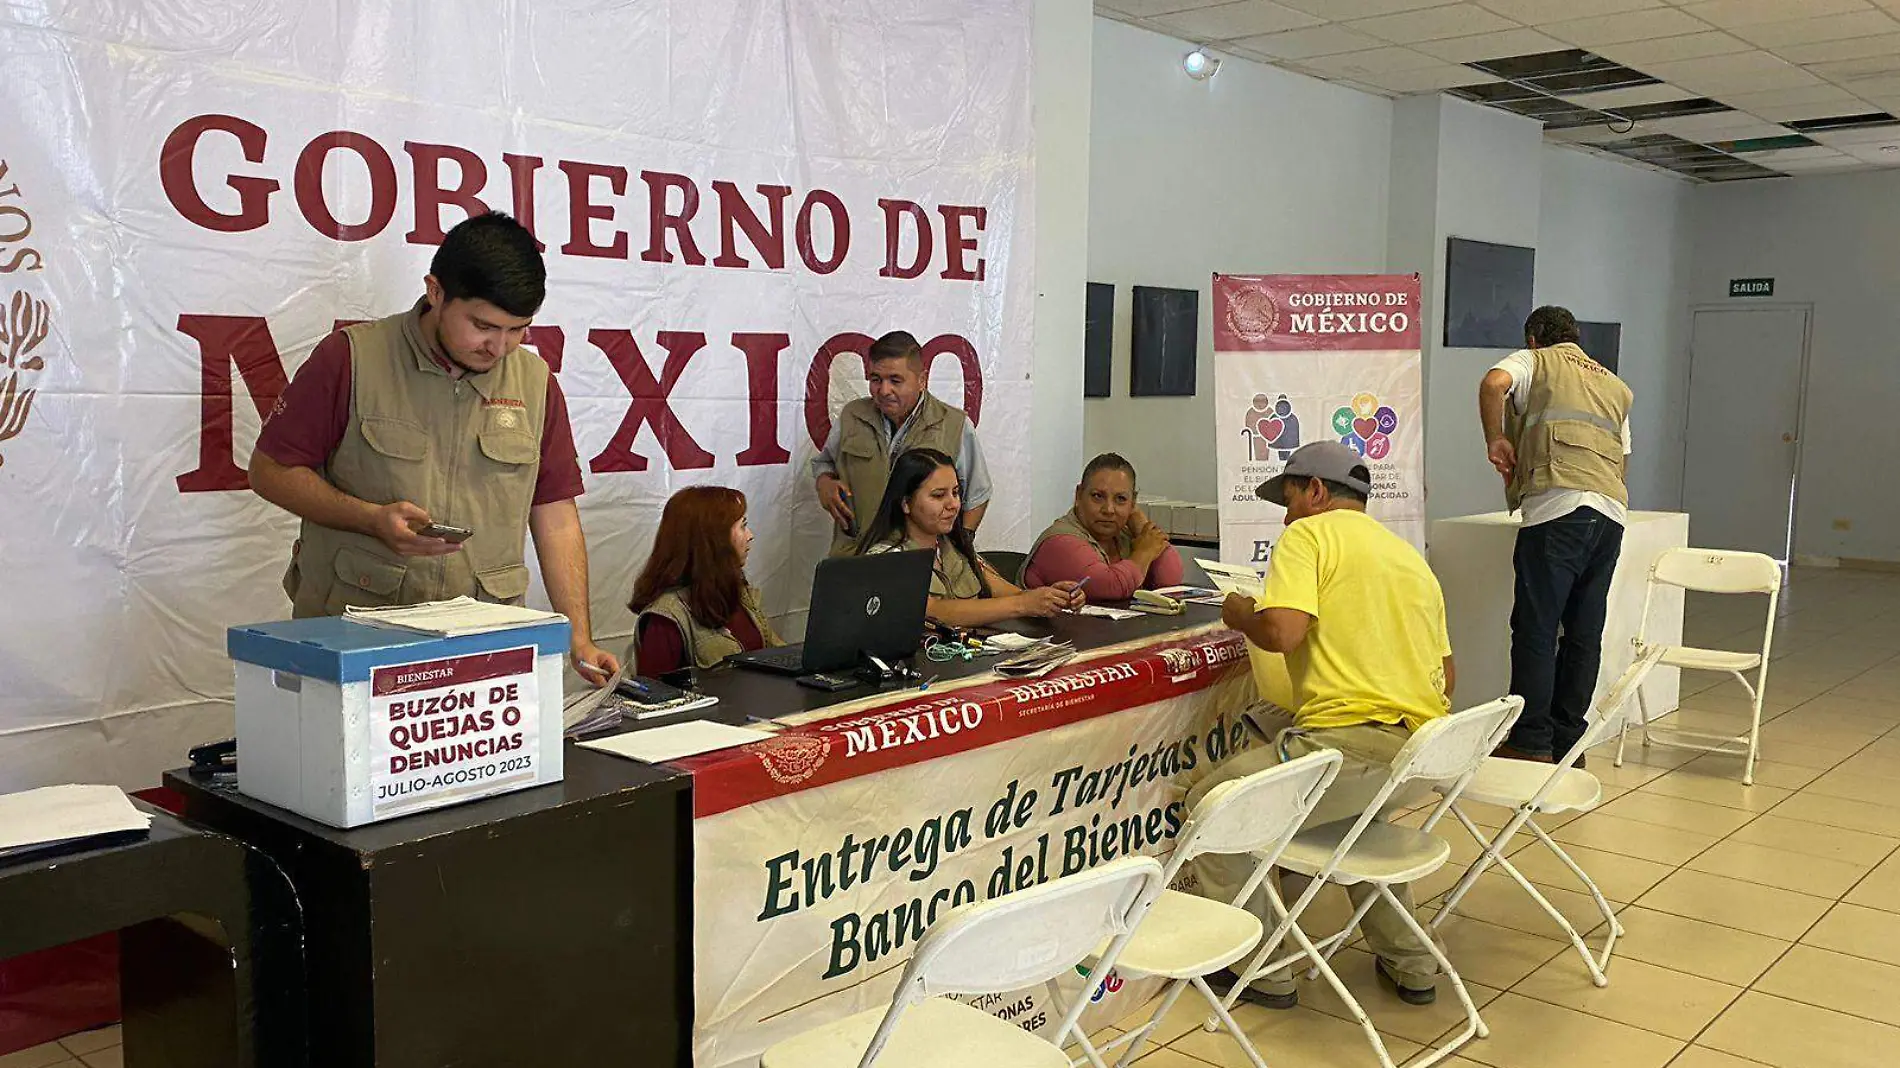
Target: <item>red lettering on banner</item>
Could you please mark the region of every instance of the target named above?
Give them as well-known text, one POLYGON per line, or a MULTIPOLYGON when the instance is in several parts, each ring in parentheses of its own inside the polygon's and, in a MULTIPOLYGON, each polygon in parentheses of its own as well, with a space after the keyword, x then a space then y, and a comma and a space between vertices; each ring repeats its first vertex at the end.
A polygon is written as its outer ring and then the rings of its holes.
POLYGON ((879 271, 880 276, 902 279, 913 279, 922 275, 929 265, 933 252, 932 228, 927 212, 913 201, 880 198, 878 202, 884 214, 886 255, 885 265, 879 271), (916 245, 914 260, 907 266, 898 266, 898 259, 903 235, 900 219, 907 217, 913 221, 916 245))
POLYGON ((789 463, 790 453, 778 443, 778 367, 780 354, 791 344, 788 334, 734 333, 732 343, 743 352, 747 363, 748 425, 748 447, 736 456, 738 466, 768 466, 789 463))
POLYGON ((413 194, 415 202, 415 224, 404 239, 411 244, 440 245, 446 235, 440 217, 442 205, 451 205, 461 209, 466 217, 472 218, 489 210, 479 195, 487 180, 487 169, 480 157, 470 150, 456 146, 409 141, 402 146, 413 162, 413 194), (441 163, 445 160, 453 161, 459 169, 460 177, 453 187, 445 188, 441 183, 441 163))
POLYGON ((628 174, 626 168, 563 160, 557 164, 568 179, 570 239, 560 248, 563 253, 569 255, 622 259, 628 258, 628 235, 623 231, 615 231, 611 244, 603 246, 595 243, 591 235, 591 225, 594 220, 612 221, 614 214, 612 205, 597 205, 591 201, 590 184, 593 178, 606 177, 614 196, 624 195, 628 174))
POLYGON ((247 473, 235 464, 233 446, 234 397, 231 370, 234 364, 249 392, 260 418, 266 417, 289 382, 264 318, 209 315, 180 315, 176 328, 199 343, 201 375, 201 406, 198 467, 175 478, 180 493, 249 489, 247 473))
POLYGON ((841 199, 827 190, 818 189, 808 193, 802 204, 795 223, 795 237, 800 257, 806 268, 819 275, 827 275, 835 272, 844 261, 848 253, 850 237, 850 225, 849 214, 841 199), (813 223, 816 205, 824 207, 830 218, 831 230, 830 256, 822 258, 817 254, 813 223))
MULTIPOLYGON (((502 158, 510 173, 513 215, 518 222, 532 234, 536 234, 535 221, 535 173, 543 164, 542 157, 505 153, 502 158)), ((537 237, 536 244, 538 250, 545 251, 547 245, 537 237)))
POLYGON ((939 205, 938 210, 943 219, 946 265, 940 277, 947 280, 983 281, 985 277, 986 260, 978 256, 973 269, 966 264, 965 256, 976 251, 978 243, 974 236, 964 237, 963 224, 967 221, 973 223, 973 231, 980 232, 985 228, 987 220, 987 208, 979 206, 939 205))
POLYGON ((745 201, 743 192, 731 181, 717 180, 711 184, 719 200, 722 243, 721 254, 712 261, 716 267, 747 268, 751 263, 737 252, 734 226, 744 231, 748 240, 770 270, 782 270, 785 264, 784 205, 792 190, 789 186, 760 184, 756 190, 767 199, 768 222, 763 222, 745 201))
POLYGON ((250 122, 230 115, 208 114, 185 120, 168 135, 161 149, 159 167, 161 183, 168 200, 184 219, 204 228, 222 232, 242 232, 260 228, 268 222, 269 195, 281 187, 277 179, 228 175, 224 183, 238 194, 239 210, 234 213, 220 213, 207 205, 194 181, 194 159, 203 135, 215 129, 235 136, 246 162, 263 163, 267 141, 266 130, 250 122))
POLYGON ((689 225, 699 206, 699 196, 696 185, 686 176, 662 172, 641 171, 641 179, 648 186, 649 226, 649 245, 641 257, 644 262, 672 263, 676 255, 667 246, 667 233, 672 232, 679 249, 678 256, 691 266, 704 266, 705 259, 698 249, 689 225), (679 210, 675 212, 668 207, 669 189, 679 189, 682 198, 679 210))
POLYGON ((714 457, 693 439, 672 409, 668 398, 693 357, 706 345, 706 335, 700 332, 661 331, 657 340, 668 352, 659 380, 655 379, 629 330, 589 330, 588 341, 608 357, 633 399, 621 423, 604 450, 589 463, 594 473, 647 470, 649 460, 631 450, 640 427, 650 423, 672 467, 679 470, 701 469, 713 466, 714 457))
POLYGON ((356 241, 374 237, 385 229, 393 217, 397 201, 397 181, 394 163, 382 146, 371 138, 356 132, 340 130, 320 135, 308 144, 298 158, 293 177, 295 198, 306 221, 319 233, 341 241, 356 241), (323 187, 323 171, 328 155, 338 149, 347 149, 357 154, 368 170, 371 191, 370 206, 364 221, 350 226, 339 221, 329 207, 323 187))

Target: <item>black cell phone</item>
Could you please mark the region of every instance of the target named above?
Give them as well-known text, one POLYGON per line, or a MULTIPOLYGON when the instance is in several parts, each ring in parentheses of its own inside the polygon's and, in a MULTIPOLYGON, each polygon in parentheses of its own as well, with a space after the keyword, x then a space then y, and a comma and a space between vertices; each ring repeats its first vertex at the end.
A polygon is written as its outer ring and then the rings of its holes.
POLYGON ((437 538, 452 543, 459 544, 472 536, 472 529, 437 523, 430 523, 419 529, 417 533, 425 537, 437 538))
POLYGON ((861 684, 856 679, 828 674, 799 675, 795 680, 799 685, 825 692, 836 692, 857 687, 861 684))

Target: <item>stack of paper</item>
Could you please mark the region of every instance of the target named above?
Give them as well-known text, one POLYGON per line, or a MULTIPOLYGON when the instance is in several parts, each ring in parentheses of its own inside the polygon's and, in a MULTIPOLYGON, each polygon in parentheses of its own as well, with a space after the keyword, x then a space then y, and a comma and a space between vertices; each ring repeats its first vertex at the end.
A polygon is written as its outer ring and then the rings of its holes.
POLYGON ((583 747, 647 763, 660 763, 773 738, 772 733, 706 721, 692 721, 628 733, 597 740, 578 742, 583 747))
POLYGON ((15 855, 78 844, 89 839, 148 831, 153 817, 135 808, 119 787, 99 785, 60 785, 0 796, 0 860, 15 855))
POLYGON ((1057 643, 1040 643, 1017 655, 997 663, 996 668, 997 673, 1009 677, 1038 677, 1044 675, 1077 656, 1073 645, 1067 642, 1057 643))
POLYGON ((1263 581, 1261 573, 1249 567, 1227 564, 1214 560, 1196 561, 1212 582, 1224 593, 1256 598, 1263 593, 1263 581))
POLYGON ((345 610, 345 617, 357 622, 402 629, 435 636, 450 637, 508 629, 565 620, 563 615, 518 606, 481 602, 466 595, 454 599, 401 606, 373 608, 351 606, 345 610))
POLYGON ((1137 618, 1145 613, 1129 609, 1122 609, 1090 604, 1077 610, 1076 614, 1119 621, 1137 618))

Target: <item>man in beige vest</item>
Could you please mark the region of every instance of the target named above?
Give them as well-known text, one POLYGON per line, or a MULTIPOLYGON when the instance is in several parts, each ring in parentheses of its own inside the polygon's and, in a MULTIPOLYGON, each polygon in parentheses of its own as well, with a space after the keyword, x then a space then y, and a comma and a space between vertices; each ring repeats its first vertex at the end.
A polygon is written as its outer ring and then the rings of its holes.
POLYGON ((1512 616, 1511 693, 1524 697, 1525 707, 1500 755, 1554 763, 1581 738, 1598 675, 1608 595, 1627 522, 1630 388, 1580 348, 1577 323, 1569 310, 1547 305, 1532 312, 1525 324, 1527 349, 1513 353, 1486 373, 1480 388, 1479 409, 1490 461, 1505 481, 1509 509, 1523 513, 1514 553, 1515 598, 1512 616))
POLYGON ((820 504, 836 523, 832 554, 849 552, 859 531, 857 515, 874 513, 883 496, 894 459, 910 448, 931 447, 953 458, 962 489, 966 527, 976 529, 991 497, 990 476, 974 430, 964 412, 948 405, 928 392, 921 346, 909 332, 893 331, 877 339, 866 354, 866 374, 871 396, 844 404, 822 451, 811 462, 820 504))
POLYGON ((552 606, 571 621, 573 664, 588 680, 600 685, 618 668, 616 658, 592 643, 586 546, 574 498, 584 491, 564 399, 546 363, 518 345, 545 296, 545 268, 532 234, 507 215, 491 212, 454 226, 433 256, 423 299, 407 312, 337 331, 320 342, 268 416, 253 455, 249 481, 258 495, 304 520, 284 581, 296 617, 339 615, 348 607, 407 604, 466 595, 490 602, 521 603, 530 585, 523 544, 531 532, 552 606))

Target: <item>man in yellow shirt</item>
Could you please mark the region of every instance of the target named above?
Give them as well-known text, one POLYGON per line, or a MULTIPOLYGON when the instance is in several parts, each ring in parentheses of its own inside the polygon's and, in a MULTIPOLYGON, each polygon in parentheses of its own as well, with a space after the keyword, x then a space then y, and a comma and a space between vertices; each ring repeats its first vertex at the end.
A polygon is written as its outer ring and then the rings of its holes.
MULTIPOLYGON (((1260 650, 1284 655, 1296 702, 1290 721, 1260 705, 1247 718, 1257 744, 1218 766, 1189 792, 1190 807, 1217 784, 1323 748, 1341 751, 1345 763, 1308 825, 1358 817, 1385 782, 1390 763, 1417 727, 1449 712, 1454 673, 1441 587, 1417 549, 1365 513, 1372 480, 1363 458, 1342 443, 1321 441, 1294 451, 1283 473, 1258 487, 1259 497, 1286 505, 1288 526, 1273 550, 1259 601, 1229 595, 1222 617, 1260 650)), ((1381 979, 1409 1004, 1428 1004, 1435 999, 1436 962, 1403 921, 1382 903, 1373 907, 1362 924, 1381 979)), ((1196 863, 1206 896, 1232 900, 1253 867, 1249 859, 1210 857, 1196 863)), ((1290 974, 1256 980, 1248 1000, 1284 1009, 1298 1002, 1290 974)), ((1282 891, 1289 902, 1305 890, 1304 879, 1282 872, 1282 891)), ((1429 787, 1395 795, 1392 808, 1413 804, 1429 787)), ((1270 926, 1274 921, 1262 895, 1251 904, 1270 926)), ((1357 904, 1372 888, 1357 885, 1348 889, 1357 904)), ((1394 888, 1409 909, 1409 891, 1394 888)))

